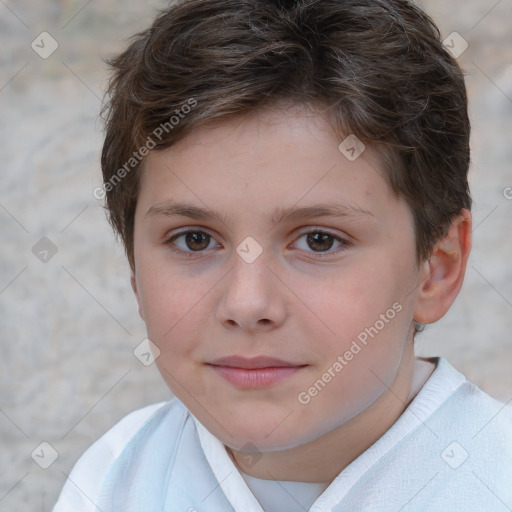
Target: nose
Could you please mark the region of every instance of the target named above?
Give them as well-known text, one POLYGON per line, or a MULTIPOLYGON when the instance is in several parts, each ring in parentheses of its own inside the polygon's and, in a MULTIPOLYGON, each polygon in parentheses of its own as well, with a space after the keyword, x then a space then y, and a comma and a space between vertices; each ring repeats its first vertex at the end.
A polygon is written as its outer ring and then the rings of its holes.
POLYGON ((246 261, 236 253, 233 258, 231 269, 222 281, 221 296, 217 308, 217 315, 219 322, 229 329, 241 329, 247 332, 266 331, 277 328, 284 322, 287 311, 287 289, 281 280, 276 277, 276 271, 270 268, 268 259, 262 255, 250 263, 246 261))

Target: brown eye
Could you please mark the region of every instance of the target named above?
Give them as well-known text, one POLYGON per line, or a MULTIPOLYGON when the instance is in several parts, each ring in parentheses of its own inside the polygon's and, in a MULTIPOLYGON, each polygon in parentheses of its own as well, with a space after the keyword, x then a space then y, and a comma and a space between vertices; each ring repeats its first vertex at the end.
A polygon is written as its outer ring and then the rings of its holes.
POLYGON ((299 241, 304 239, 305 243, 302 244, 298 243, 300 249, 310 253, 313 252, 317 257, 329 256, 344 249, 349 247, 352 244, 346 240, 328 232, 318 229, 313 229, 299 236, 299 241), (338 244, 337 248, 331 250, 335 244, 338 244))
POLYGON ((322 251, 327 251, 332 248, 334 241, 334 237, 328 234, 319 232, 313 233, 307 233, 307 240, 308 246, 312 248, 315 251, 324 252, 322 251))
POLYGON ((199 251, 207 248, 211 237, 207 234, 202 232, 188 232, 185 237, 185 242, 188 248, 194 251, 199 251))
POLYGON ((172 236, 166 243, 172 246, 176 246, 176 251, 188 254, 195 252, 201 252, 208 248, 209 245, 212 238, 209 234, 202 231, 185 231, 172 236), (180 244, 176 243, 176 241, 182 239, 180 244))
MULTIPOLYGON (((306 252, 312 253, 318 257, 329 256, 351 246, 350 242, 323 230, 315 229, 302 234, 298 240, 305 240, 305 244, 298 244, 300 249, 306 252), (337 243, 338 247, 333 250, 331 250, 337 243)), ((185 256, 201 255, 201 253, 207 253, 207 249, 211 248, 210 243, 214 238, 204 231, 194 230, 186 230, 171 236, 165 242, 173 251, 185 256)))

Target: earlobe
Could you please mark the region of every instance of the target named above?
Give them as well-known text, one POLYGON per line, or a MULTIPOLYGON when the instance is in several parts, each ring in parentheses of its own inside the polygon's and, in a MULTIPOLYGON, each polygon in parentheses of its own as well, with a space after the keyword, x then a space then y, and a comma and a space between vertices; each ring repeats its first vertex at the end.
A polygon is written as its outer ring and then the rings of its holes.
POLYGON ((472 224, 471 215, 468 210, 463 209, 458 217, 453 221, 447 234, 435 244, 430 259, 424 263, 421 279, 418 288, 417 300, 414 315, 416 321, 423 324, 433 323, 444 316, 456 298, 463 283, 467 262, 471 248, 471 232, 472 224))
POLYGON ((131 270, 130 281, 132 289, 135 295, 137 301, 138 307, 139 316, 144 320, 144 316, 142 308, 141 300, 139 294, 136 278, 135 273, 133 270, 131 270))

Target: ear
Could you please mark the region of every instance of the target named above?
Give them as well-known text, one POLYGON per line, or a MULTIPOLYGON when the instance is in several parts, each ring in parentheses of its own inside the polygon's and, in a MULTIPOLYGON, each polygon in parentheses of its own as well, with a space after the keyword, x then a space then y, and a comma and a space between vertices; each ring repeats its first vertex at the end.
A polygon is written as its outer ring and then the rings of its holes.
POLYGON ((140 297, 137 284, 136 277, 134 270, 131 270, 130 280, 131 286, 136 298, 138 305, 138 311, 140 316, 144 321, 144 316, 140 297))
POLYGON ((472 240, 471 233, 472 225, 471 213, 464 208, 459 215, 452 223, 447 234, 435 244, 430 259, 424 262, 417 294, 417 300, 414 312, 414 320, 423 324, 433 323, 443 317, 448 311, 458 294, 462 285, 471 248, 472 240))

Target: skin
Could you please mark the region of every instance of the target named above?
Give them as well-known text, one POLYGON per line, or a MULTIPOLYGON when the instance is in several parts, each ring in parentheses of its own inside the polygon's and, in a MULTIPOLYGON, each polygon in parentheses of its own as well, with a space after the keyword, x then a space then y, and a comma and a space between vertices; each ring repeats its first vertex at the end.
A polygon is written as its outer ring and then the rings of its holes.
POLYGON ((388 186, 378 151, 369 145, 360 157, 351 163, 338 149, 340 141, 326 118, 296 107, 285 110, 261 110, 251 115, 223 120, 199 128, 167 150, 150 153, 145 162, 135 218, 134 239, 135 270, 130 278, 149 337, 161 352, 155 362, 168 386, 200 422, 225 444, 239 469, 258 478, 328 483, 395 423, 435 368, 431 361, 415 358, 413 347, 413 320, 428 324, 444 316, 460 289, 471 244, 471 216, 463 209, 444 239, 438 242, 429 260, 417 265, 412 215, 404 201, 396 197, 388 186), (264 389, 239 389, 219 376, 207 362, 230 355, 274 357, 305 366, 288 378, 264 389), (305 392, 346 352, 364 329, 372 325, 396 303, 402 308, 307 404, 299 403, 298 394, 305 392), (276 208, 299 207, 336 201, 368 212, 339 217, 295 218, 277 223, 270 218, 276 208), (170 202, 182 202, 219 211, 224 220, 166 216, 165 206, 170 202), (250 264, 235 250, 250 235, 264 251, 250 264), (211 235, 195 242, 183 236, 172 241, 171 237, 188 229, 211 235), (305 230, 326 230, 333 238, 309 242, 305 230))

